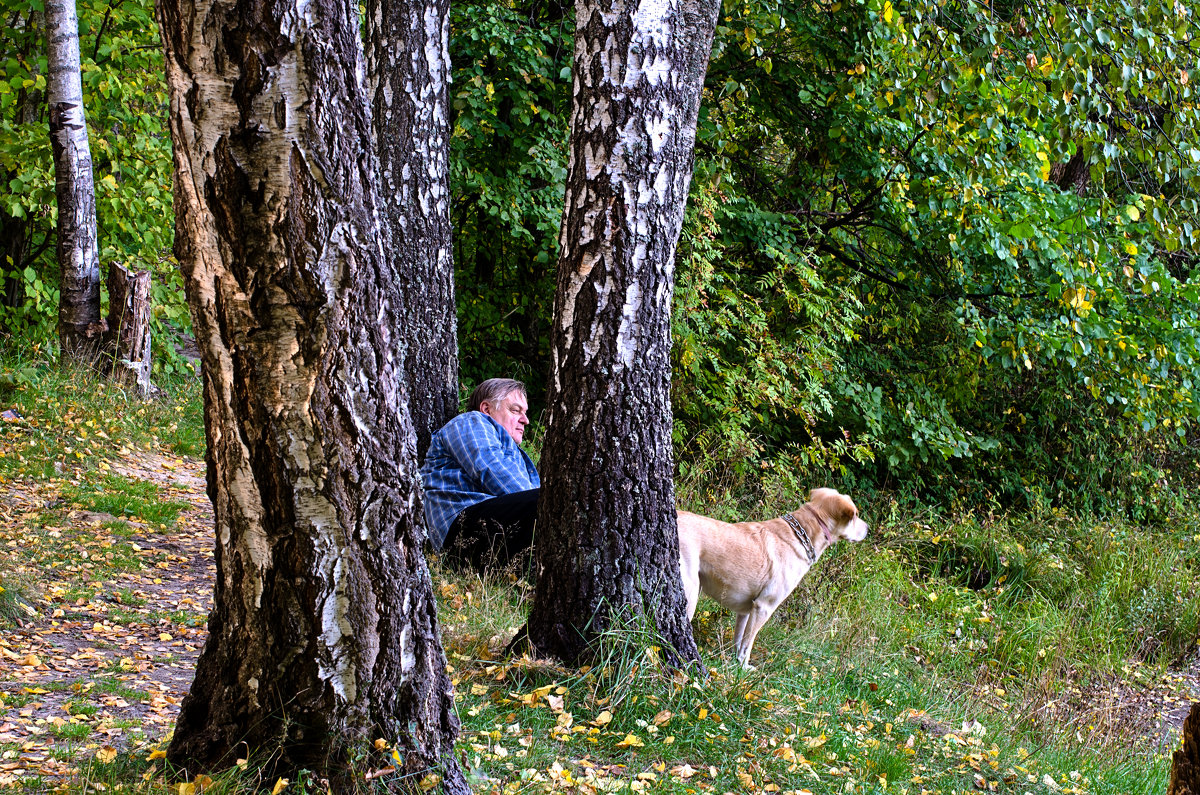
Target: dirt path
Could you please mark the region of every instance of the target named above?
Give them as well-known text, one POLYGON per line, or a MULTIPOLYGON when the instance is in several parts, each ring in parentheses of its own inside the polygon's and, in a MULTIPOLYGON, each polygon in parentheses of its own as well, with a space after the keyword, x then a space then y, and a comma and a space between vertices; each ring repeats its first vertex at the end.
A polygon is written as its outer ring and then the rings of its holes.
POLYGON ((98 753, 157 744, 170 730, 193 676, 195 660, 204 641, 213 583, 212 514, 203 486, 203 462, 144 455, 114 474, 157 484, 160 499, 187 504, 172 527, 155 527, 103 513, 74 510, 60 497, 64 484, 5 483, 0 508, 0 538, 25 598, 19 626, 0 632, 0 786, 53 781, 72 774, 80 759, 98 753))

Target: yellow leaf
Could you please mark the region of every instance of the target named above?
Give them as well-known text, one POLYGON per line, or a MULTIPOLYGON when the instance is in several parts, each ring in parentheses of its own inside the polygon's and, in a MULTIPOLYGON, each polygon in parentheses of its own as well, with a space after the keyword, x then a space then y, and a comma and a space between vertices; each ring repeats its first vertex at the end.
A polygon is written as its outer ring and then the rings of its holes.
POLYGON ((272 790, 272 795, 277 795, 287 788, 290 783, 288 779, 280 777, 275 784, 272 790))
POLYGON ((644 746, 644 741, 632 734, 627 734, 623 740, 617 744, 617 748, 639 747, 644 746))
POLYGON ((150 760, 154 760, 166 757, 166 753, 162 748, 157 748, 151 752, 148 757, 148 761, 150 760))
POLYGON ((604 710, 592 721, 593 725, 600 726, 604 726, 611 722, 613 717, 610 711, 604 710))
POLYGON ((377 738, 373 743, 375 750, 382 751, 387 749, 388 745, 387 741, 381 738, 377 738))
POLYGON ((178 786, 178 795, 195 795, 196 793, 195 785, 192 783, 180 783, 178 786))
POLYGON ((1136 206, 1130 205, 1125 208, 1125 213, 1129 218, 1130 220, 1135 222, 1140 219, 1140 212, 1136 206))
POLYGON ((117 750, 113 747, 105 745, 100 748, 96 753, 96 759, 103 764, 108 764, 115 760, 117 756, 117 750))
POLYGON ((1138 248, 1135 244, 1131 243, 1126 243, 1124 247, 1124 251, 1131 256, 1136 256, 1138 252, 1138 248))
POLYGON ((425 776, 418 784, 418 786, 423 792, 427 792, 437 786, 441 779, 439 775, 431 773, 425 776))
POLYGON ((705 708, 701 708, 697 714, 697 719, 701 721, 705 719, 708 714, 708 710, 705 708))
POLYGON ((159 636, 160 641, 169 641, 173 639, 169 633, 162 632, 159 636))
POLYGON ((883 16, 886 23, 891 24, 894 14, 894 9, 891 2, 884 2, 883 16))
POLYGON ((22 661, 22 665, 29 667, 36 667, 42 664, 40 659, 37 655, 30 653, 22 661))

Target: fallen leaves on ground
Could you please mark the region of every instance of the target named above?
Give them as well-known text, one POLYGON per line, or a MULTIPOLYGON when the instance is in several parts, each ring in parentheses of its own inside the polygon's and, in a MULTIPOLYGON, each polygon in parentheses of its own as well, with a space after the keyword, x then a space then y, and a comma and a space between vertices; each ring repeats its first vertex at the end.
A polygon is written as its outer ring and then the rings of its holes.
POLYGON ((5 482, 0 509, 0 542, 9 558, 8 575, 25 586, 25 616, 0 636, 0 787, 36 777, 52 780, 71 775, 86 756, 107 764, 121 750, 157 741, 169 733, 194 674, 194 662, 205 639, 213 586, 213 537, 211 509, 202 487, 203 463, 198 461, 147 455, 128 458, 131 473, 158 483, 161 497, 189 505, 171 529, 78 509, 59 495, 63 483, 5 482))

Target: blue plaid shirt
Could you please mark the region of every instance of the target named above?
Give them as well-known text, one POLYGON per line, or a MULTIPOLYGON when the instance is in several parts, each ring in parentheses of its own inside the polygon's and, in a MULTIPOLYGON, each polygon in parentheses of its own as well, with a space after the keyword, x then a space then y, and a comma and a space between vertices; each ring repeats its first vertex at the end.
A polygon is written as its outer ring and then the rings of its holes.
POLYGON ((488 415, 477 411, 470 411, 455 417, 434 434, 420 473, 424 494, 424 509, 431 541, 436 549, 440 549, 455 518, 462 510, 490 498, 540 487, 540 478, 532 461, 501 425, 488 415))

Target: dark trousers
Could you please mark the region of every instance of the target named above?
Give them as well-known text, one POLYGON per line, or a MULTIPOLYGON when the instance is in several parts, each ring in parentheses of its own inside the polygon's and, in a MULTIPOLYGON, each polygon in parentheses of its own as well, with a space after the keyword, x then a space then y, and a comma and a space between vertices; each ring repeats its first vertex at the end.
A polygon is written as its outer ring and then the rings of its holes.
POLYGON ((469 565, 479 572, 502 569, 524 552, 532 548, 540 488, 493 497, 469 507, 459 513, 450 527, 442 548, 447 559, 469 565))

